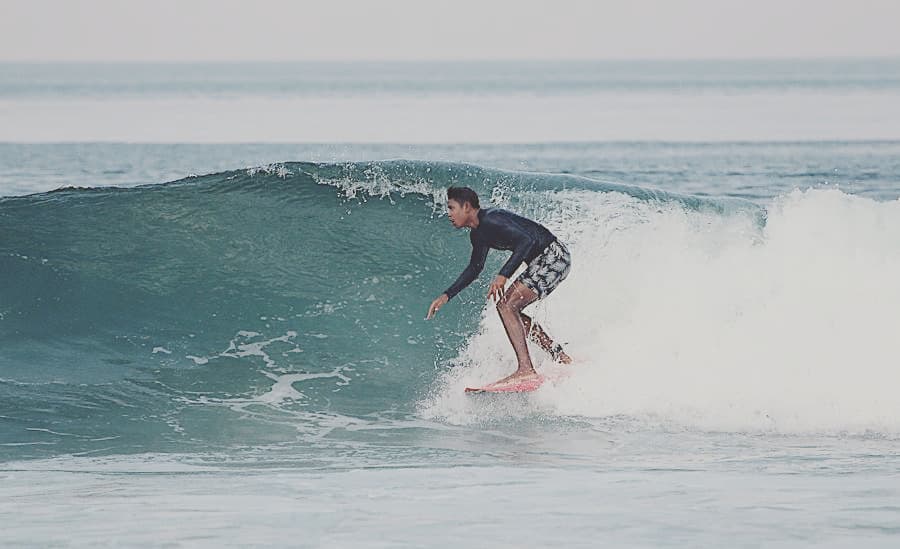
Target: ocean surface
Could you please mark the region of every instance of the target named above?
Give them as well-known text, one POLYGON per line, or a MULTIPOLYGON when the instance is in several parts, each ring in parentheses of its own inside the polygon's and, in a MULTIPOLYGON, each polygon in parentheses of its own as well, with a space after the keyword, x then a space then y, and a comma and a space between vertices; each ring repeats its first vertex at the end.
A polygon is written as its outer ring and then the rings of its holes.
POLYGON ((185 65, 0 65, 0 546, 322 547, 896 547, 900 541, 900 349, 900 60, 816 61, 185 65), (568 245, 573 255, 572 275, 532 314, 576 361, 563 368, 533 346, 536 368, 570 375, 526 395, 464 395, 463 387, 496 380, 514 370, 513 353, 486 290, 507 254, 493 251, 481 278, 426 322, 427 307, 462 271, 470 255, 467 233, 452 228, 444 210, 448 185, 471 185, 487 202, 540 220, 568 245))

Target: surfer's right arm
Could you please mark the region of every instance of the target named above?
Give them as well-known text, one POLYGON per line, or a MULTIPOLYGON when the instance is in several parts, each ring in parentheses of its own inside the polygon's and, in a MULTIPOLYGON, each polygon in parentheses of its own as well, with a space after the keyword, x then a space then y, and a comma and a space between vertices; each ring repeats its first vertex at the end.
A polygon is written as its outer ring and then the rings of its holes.
POLYGON ((482 271, 484 267, 489 248, 486 244, 475 238, 473 234, 469 236, 473 246, 469 264, 456 280, 441 296, 434 300, 430 308, 426 319, 430 319, 439 309, 444 304, 456 295, 475 280, 482 271))
POLYGON ((444 293, 451 299, 475 280, 482 271, 484 267, 489 248, 486 244, 471 234, 472 250, 469 263, 457 279, 444 293))

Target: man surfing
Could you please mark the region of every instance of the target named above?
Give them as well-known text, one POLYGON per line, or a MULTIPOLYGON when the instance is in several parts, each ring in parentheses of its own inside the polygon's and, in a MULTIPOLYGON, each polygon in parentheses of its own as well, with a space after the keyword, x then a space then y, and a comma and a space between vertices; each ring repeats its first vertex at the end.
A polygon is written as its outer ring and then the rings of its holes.
POLYGON ((532 364, 526 341, 528 336, 560 363, 569 364, 572 360, 563 350, 561 345, 555 343, 543 329, 522 311, 526 306, 549 295, 568 275, 571 265, 569 250, 547 229, 538 223, 500 208, 480 208, 479 196, 469 187, 450 187, 447 192, 448 217, 455 228, 469 227, 472 250, 469 264, 453 284, 431 304, 426 319, 431 319, 440 308, 477 278, 483 269, 489 249, 507 250, 513 253, 489 286, 488 299, 494 299, 500 317, 516 355, 518 366, 514 373, 490 385, 494 388, 542 381, 532 364), (528 266, 506 291, 505 287, 508 280, 523 262, 528 266))

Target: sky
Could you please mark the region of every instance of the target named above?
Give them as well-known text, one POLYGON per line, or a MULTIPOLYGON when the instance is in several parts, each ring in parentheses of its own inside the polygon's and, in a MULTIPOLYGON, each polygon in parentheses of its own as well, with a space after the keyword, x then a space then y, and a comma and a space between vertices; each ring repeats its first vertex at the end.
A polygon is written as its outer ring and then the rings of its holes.
POLYGON ((608 59, 805 58, 885 56, 900 57, 900 0, 829 1, 825 0, 597 0, 593 1, 475 0, 436 1, 424 0, 331 0, 327 1, 277 0, 0 0, 0 61, 206 61, 608 59))

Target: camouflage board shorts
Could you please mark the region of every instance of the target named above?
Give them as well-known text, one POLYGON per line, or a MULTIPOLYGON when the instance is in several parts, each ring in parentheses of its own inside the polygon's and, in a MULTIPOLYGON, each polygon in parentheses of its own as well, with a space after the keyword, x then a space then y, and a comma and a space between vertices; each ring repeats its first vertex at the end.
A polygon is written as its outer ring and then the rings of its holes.
POLYGON ((543 252, 528 264, 527 268, 516 280, 521 282, 536 293, 539 300, 550 294, 568 275, 571 267, 571 254, 564 244, 556 240, 546 247, 543 252))

